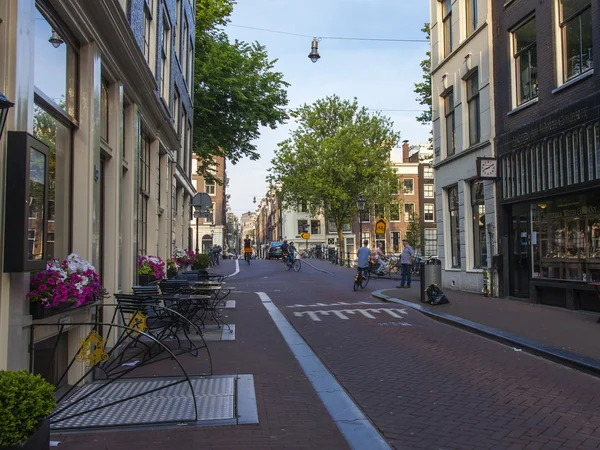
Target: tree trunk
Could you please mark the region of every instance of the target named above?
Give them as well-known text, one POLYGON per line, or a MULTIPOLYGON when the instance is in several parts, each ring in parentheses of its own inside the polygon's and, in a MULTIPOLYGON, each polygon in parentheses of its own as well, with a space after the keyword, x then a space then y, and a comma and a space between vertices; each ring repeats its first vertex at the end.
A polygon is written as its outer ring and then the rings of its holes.
POLYGON ((344 264, 345 257, 344 248, 344 237, 342 227, 343 229, 343 225, 339 225, 337 229, 338 233, 338 246, 340 258, 339 259, 339 263, 342 267, 344 264))

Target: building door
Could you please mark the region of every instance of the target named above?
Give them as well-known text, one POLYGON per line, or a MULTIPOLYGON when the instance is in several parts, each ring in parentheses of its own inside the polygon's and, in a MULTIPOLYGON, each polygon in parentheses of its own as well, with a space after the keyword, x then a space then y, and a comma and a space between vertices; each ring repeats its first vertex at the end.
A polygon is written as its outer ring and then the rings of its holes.
POLYGON ((512 207, 511 220, 511 229, 509 246, 510 252, 510 295, 519 298, 529 298, 529 285, 531 265, 530 259, 531 255, 530 250, 530 229, 528 209, 528 205, 516 205, 512 207))

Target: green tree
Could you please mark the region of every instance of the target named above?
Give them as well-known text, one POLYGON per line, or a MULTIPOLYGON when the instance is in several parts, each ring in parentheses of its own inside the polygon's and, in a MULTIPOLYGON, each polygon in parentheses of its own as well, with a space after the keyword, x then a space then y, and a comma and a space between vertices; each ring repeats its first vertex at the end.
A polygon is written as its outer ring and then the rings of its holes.
POLYGON ((422 222, 420 216, 416 214, 412 214, 408 227, 406 234, 406 238, 415 251, 416 252, 420 252, 421 246, 421 236, 422 222))
MULTIPOLYGON (((426 58, 420 64, 422 71, 422 77, 423 81, 415 84, 414 92, 417 94, 417 99, 419 103, 427 108, 422 114, 416 117, 417 121, 424 125, 429 125, 432 120, 432 108, 431 85, 431 51, 426 51, 426 58)), ((427 40, 430 40, 430 23, 425 23, 421 31, 425 33, 427 40)))
POLYGON ((250 44, 238 41, 230 42, 227 35, 221 27, 227 24, 235 2, 231 0, 197 0, 197 9, 194 87, 194 128, 193 151, 199 158, 198 173, 208 179, 217 181, 212 172, 215 156, 223 156, 234 164, 245 157, 255 160, 261 157, 254 142, 260 135, 260 127, 269 127, 273 129, 288 119, 285 108, 288 103, 287 94, 288 83, 283 80, 283 74, 274 70, 276 60, 270 60, 265 47, 256 42, 250 44))
POLYGON ((397 178, 389 160, 390 151, 397 145, 400 135, 393 130, 393 124, 390 119, 377 113, 370 114, 365 107, 361 107, 356 100, 341 100, 337 95, 318 100, 312 105, 304 105, 290 113, 298 125, 287 140, 279 143, 273 159, 270 174, 267 178, 274 190, 278 192, 284 207, 295 207, 301 201, 306 201, 310 212, 316 214, 322 211, 327 219, 333 221, 337 230, 340 244, 343 244, 343 226, 357 216, 356 199, 363 195, 369 205, 390 205, 397 195, 397 178))

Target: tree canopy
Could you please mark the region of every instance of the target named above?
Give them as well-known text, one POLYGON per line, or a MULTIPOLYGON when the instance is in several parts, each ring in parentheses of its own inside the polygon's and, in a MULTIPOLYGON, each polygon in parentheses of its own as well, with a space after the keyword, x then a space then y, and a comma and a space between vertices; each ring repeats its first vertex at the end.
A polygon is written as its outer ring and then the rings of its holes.
MULTIPOLYGON (((432 118, 432 108, 431 85, 431 77, 430 73, 431 69, 431 53, 429 50, 426 54, 426 59, 422 60, 420 64, 422 71, 422 75, 423 81, 419 83, 415 83, 415 87, 414 91, 417 95, 417 99, 421 105, 426 106, 427 109, 415 119, 424 125, 430 125, 432 118)), ((430 39, 430 23, 425 23, 421 31, 425 33, 428 41, 430 39)))
POLYGON ((303 105, 290 113, 298 126, 290 133, 289 138, 279 143, 273 159, 270 174, 267 178, 273 189, 278 192, 285 207, 296 207, 297 203, 305 200, 312 214, 323 211, 327 218, 335 223, 341 243, 343 225, 351 221, 357 214, 356 200, 362 195, 367 201, 366 208, 374 204, 382 206, 389 205, 398 193, 398 182, 390 161, 390 152, 398 143, 400 136, 393 129, 392 121, 379 113, 369 113, 367 109, 359 105, 357 100, 342 100, 337 95, 318 100, 311 105, 303 105))
POLYGON ((197 0, 194 90, 194 140, 193 151, 199 158, 198 173, 209 179, 214 179, 211 170, 215 156, 224 156, 234 164, 246 156, 255 161, 260 155, 253 141, 260 136, 260 126, 274 128, 288 119, 286 111, 288 83, 284 81, 282 74, 274 69, 276 61, 269 59, 266 48, 257 42, 249 43, 238 41, 231 42, 221 27, 227 24, 235 2, 231 0, 197 0))

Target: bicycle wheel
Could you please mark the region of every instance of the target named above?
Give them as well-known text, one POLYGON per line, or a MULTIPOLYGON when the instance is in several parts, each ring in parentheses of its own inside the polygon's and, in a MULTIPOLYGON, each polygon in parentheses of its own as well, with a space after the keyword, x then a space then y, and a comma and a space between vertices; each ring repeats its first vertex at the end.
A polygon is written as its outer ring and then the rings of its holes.
POLYGON ((296 259, 293 263, 293 267, 295 272, 299 272, 301 268, 301 261, 298 259, 296 259))
POLYGON ((366 275, 363 275, 361 281, 361 288, 363 288, 363 289, 368 285, 370 278, 370 271, 369 273, 367 270, 366 275))
POLYGON ((287 271, 290 271, 293 265, 293 263, 291 263, 287 260, 286 259, 285 266, 287 271))

